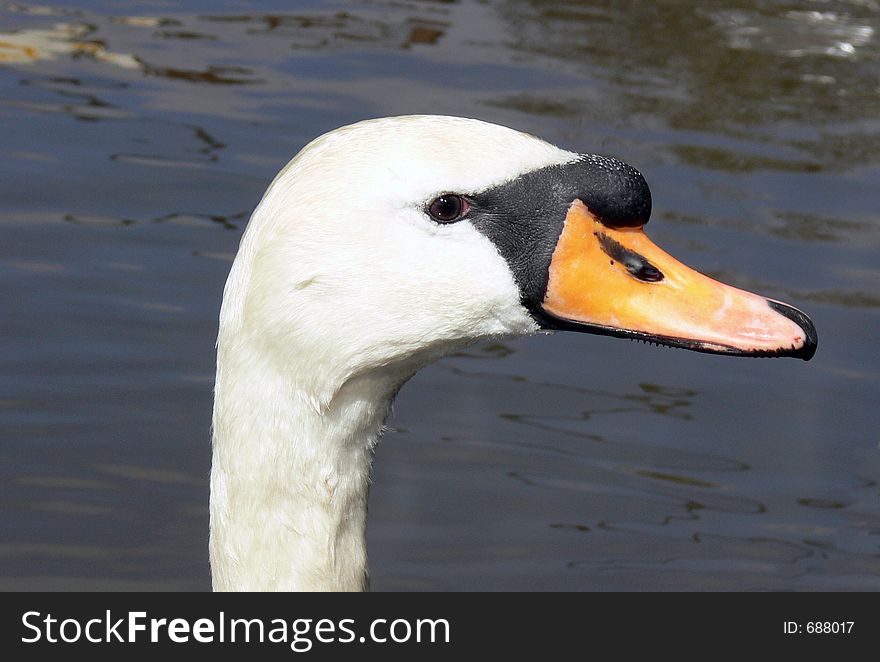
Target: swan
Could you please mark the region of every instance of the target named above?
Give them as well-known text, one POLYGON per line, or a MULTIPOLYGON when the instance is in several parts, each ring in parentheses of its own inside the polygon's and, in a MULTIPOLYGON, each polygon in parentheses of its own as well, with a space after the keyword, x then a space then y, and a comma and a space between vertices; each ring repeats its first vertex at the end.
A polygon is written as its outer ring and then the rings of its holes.
POLYGON ((274 178, 251 217, 225 286, 219 320, 210 486, 210 558, 214 590, 365 590, 368 584, 365 524, 373 452, 397 391, 418 369, 463 345, 487 338, 524 335, 563 329, 619 336, 710 353, 811 358, 816 348, 816 329, 803 312, 782 303, 724 285, 688 268, 654 245, 643 231, 651 210, 651 194, 640 172, 612 158, 564 151, 531 135, 474 119, 421 115, 368 120, 332 131, 307 144, 274 178))

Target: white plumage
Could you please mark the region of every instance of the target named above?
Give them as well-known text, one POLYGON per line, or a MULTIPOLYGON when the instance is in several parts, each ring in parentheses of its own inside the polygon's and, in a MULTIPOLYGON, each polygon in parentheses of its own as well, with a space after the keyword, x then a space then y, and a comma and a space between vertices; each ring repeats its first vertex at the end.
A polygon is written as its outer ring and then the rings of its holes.
POLYGON ((365 515, 373 449, 398 388, 421 367, 465 343, 492 336, 529 334, 539 330, 522 303, 512 272, 493 244, 467 221, 440 226, 425 215, 425 205, 442 192, 473 193, 547 165, 571 162, 578 156, 514 130, 474 120, 433 116, 413 116, 366 121, 325 134, 304 148, 275 178, 252 216, 226 285, 220 319, 214 416, 210 548, 214 588, 221 590, 361 590, 366 583, 365 515))

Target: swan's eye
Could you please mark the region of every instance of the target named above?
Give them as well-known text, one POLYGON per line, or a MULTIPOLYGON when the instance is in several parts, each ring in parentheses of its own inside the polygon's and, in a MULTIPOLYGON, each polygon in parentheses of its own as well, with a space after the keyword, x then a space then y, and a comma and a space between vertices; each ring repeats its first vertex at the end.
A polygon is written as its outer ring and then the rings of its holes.
POLYGON ((434 220, 443 223, 448 223, 460 220, 467 212, 470 206, 468 202, 461 196, 453 194, 445 194, 438 197, 431 202, 428 207, 428 212, 434 220))

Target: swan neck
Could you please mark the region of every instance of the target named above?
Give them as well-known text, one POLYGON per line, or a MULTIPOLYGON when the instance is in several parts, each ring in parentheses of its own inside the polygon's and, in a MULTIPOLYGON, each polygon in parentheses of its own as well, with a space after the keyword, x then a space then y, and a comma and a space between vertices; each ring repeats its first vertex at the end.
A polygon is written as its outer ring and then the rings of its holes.
POLYGON ((211 489, 211 532, 210 543, 212 578, 215 590, 364 590, 367 586, 367 561, 365 537, 367 502, 373 451, 397 387, 371 376, 348 379, 335 388, 333 397, 325 406, 298 387, 296 382, 248 352, 225 352, 222 342, 218 349, 218 371, 215 395, 211 489))

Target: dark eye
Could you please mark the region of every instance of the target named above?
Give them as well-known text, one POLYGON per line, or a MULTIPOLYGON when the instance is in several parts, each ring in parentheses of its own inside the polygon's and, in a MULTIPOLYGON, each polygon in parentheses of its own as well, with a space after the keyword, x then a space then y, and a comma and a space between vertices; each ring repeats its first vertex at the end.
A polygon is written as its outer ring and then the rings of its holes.
POLYGON ((443 223, 448 223, 456 221, 462 218, 467 212, 470 206, 468 202, 461 196, 453 194, 445 194, 438 197, 431 202, 428 207, 428 211, 431 217, 436 221, 443 223))

